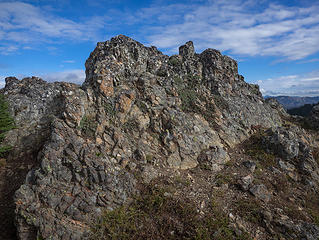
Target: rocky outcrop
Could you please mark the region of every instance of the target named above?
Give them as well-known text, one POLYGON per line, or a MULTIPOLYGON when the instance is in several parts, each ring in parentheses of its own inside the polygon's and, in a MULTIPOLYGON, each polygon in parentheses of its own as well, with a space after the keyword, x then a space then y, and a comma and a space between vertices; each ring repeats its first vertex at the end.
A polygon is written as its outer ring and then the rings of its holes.
MULTIPOLYGON (((139 193, 138 185, 148 183, 157 178, 168 178, 182 172, 189 174, 204 171, 210 176, 221 173, 233 158, 232 151, 242 142, 261 129, 271 129, 272 134, 268 134, 265 146, 271 151, 278 147, 285 162, 308 151, 293 134, 281 137, 282 114, 286 114, 283 109, 264 101, 257 86, 246 83, 238 71, 236 61, 213 49, 208 49, 199 54, 195 52, 193 42, 188 42, 179 48, 179 55, 166 56, 154 47, 146 47, 130 38, 120 35, 108 41, 99 43, 86 62, 86 79, 81 87, 71 83, 47 83, 37 77, 27 78, 20 81, 14 78, 7 78, 5 87, 2 92, 7 98, 18 127, 10 132, 5 141, 15 147, 10 157, 15 158, 29 151, 33 152, 33 167, 27 174, 25 182, 15 194, 17 232, 20 239, 84 239, 90 237, 92 224, 97 221, 105 209, 114 209, 129 201, 131 196, 139 193)), ((271 201, 271 191, 263 184, 254 184, 249 177, 249 183, 245 183, 243 189, 265 203, 271 201)), ((198 174, 198 180, 189 175, 194 183, 204 181, 211 187, 204 189, 202 185, 187 192, 191 198, 202 197, 204 192, 213 189, 213 183, 202 179, 205 175, 198 174)), ((255 171, 256 163, 245 160, 253 165, 255 171)), ((305 172, 309 168, 305 159, 305 172)), ((309 175, 316 173, 307 171, 309 175)), ((317 164, 310 167, 317 168, 317 164)), ((312 157, 311 164, 315 163, 312 157)))

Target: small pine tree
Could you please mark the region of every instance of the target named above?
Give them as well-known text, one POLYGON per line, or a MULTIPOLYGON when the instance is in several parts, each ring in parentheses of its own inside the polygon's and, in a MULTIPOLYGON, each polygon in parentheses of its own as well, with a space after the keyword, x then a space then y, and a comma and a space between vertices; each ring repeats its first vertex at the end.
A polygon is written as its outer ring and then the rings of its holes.
MULTIPOLYGON (((14 128, 14 120, 10 115, 9 111, 8 110, 8 104, 6 100, 4 95, 0 94, 0 143, 1 145, 5 137, 5 134, 10 130, 14 128)), ((12 148, 9 146, 0 146, 0 157, 4 157, 4 155, 12 148)))

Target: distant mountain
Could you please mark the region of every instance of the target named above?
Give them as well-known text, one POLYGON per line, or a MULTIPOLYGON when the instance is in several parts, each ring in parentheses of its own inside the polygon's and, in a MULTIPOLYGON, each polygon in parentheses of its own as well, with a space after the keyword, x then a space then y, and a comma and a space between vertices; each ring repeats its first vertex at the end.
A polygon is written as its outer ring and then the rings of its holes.
POLYGON ((312 110, 315 105, 316 104, 305 104, 305 105, 295 108, 288 109, 287 112, 292 115, 296 115, 306 117, 310 116, 312 110))
POLYGON ((297 108, 307 104, 315 104, 319 102, 319 96, 313 97, 302 97, 284 96, 278 96, 274 97, 270 96, 265 96, 265 98, 273 98, 275 99, 284 106, 285 109, 288 109, 297 108))

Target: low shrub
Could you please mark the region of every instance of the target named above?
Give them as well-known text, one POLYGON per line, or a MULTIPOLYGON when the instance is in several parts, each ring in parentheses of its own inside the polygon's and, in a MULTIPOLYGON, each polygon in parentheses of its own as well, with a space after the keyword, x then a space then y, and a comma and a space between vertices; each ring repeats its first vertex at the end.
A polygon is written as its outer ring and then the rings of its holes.
POLYGON ((174 55, 170 57, 168 61, 168 64, 174 67, 179 67, 183 64, 182 63, 178 57, 177 55, 174 55))
MULTIPOLYGON (((8 104, 6 100, 4 95, 0 94, 0 143, 1 145, 3 141, 7 132, 15 127, 14 120, 10 115, 8 108, 8 104)), ((1 146, 0 149, 0 157, 5 157, 7 154, 12 148, 11 146, 1 146)))
POLYGON ((139 239, 199 239, 203 240, 207 239, 218 239, 222 240, 233 239, 250 239, 247 234, 236 235, 235 231, 231 228, 228 216, 215 204, 211 205, 209 212, 202 216, 198 213, 194 203, 186 199, 183 200, 174 198, 172 194, 168 193, 163 189, 151 184, 142 188, 140 195, 135 197, 131 203, 121 207, 112 211, 105 211, 99 222, 92 228, 92 239, 128 239, 132 240, 139 239))
POLYGON ((95 136, 95 132, 97 127, 97 123, 95 117, 91 115, 84 115, 80 122, 80 126, 79 127, 81 131, 84 136, 92 138, 95 136))

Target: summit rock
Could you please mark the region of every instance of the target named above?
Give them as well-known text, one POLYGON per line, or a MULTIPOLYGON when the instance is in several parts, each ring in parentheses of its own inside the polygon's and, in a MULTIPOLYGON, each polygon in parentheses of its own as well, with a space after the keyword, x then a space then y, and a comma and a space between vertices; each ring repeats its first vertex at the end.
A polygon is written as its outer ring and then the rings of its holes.
MULTIPOLYGON (((313 151, 314 141, 311 135, 297 127, 292 128, 287 125, 287 114, 282 107, 264 101, 257 85, 246 83, 238 71, 238 66, 236 61, 214 49, 209 49, 197 54, 191 41, 180 47, 178 55, 166 56, 155 47, 147 47, 123 34, 104 42, 99 42, 85 63, 86 79, 82 86, 68 83, 48 83, 36 77, 23 79, 7 78, 5 88, 1 91, 7 97, 17 128, 10 131, 5 141, 16 149, 7 158, 13 160, 25 155, 30 164, 25 181, 15 193, 15 220, 19 239, 86 239, 92 237, 92 228, 105 211, 116 209, 128 203, 141 192, 140 186, 162 179, 175 182, 186 175, 184 188, 177 187, 174 195, 190 199, 200 206, 198 212, 205 211, 205 202, 210 202, 216 188, 229 188, 229 201, 224 205, 231 204, 235 195, 252 199, 258 196, 260 186, 267 190, 267 201, 261 201, 260 206, 274 203, 278 197, 271 195, 275 188, 269 183, 277 179, 276 157, 283 162, 287 162, 307 152, 307 159, 296 162, 289 174, 300 183, 317 187, 317 167, 313 151), (229 180, 231 176, 240 180, 247 174, 267 174, 266 183, 251 182, 250 192, 236 188, 236 179, 229 180), (257 150, 260 158, 260 152, 274 164, 273 168, 267 168, 262 172, 259 163, 253 173, 242 167, 242 162, 255 161, 253 155, 257 150), (280 155, 275 157, 276 141, 280 141, 279 147, 284 148, 288 145, 298 146, 298 152, 281 150, 282 154, 290 153, 289 157, 280 155), (256 143, 261 143, 262 147, 248 149, 256 143), (294 134, 282 134, 294 130, 294 134), (297 138, 290 137, 299 135, 303 134, 297 138)), ((319 232, 318 228, 304 218, 298 222, 295 228, 283 215, 267 205, 256 215, 261 216, 263 211, 270 211, 277 219, 265 223, 260 239, 267 239, 281 225, 295 234, 286 236, 302 236, 306 228, 311 228, 315 237, 319 232)), ((241 213, 237 212, 236 221, 228 226, 238 230, 238 224, 254 237, 259 235, 253 229, 257 222, 241 224, 243 220, 241 213)), ((259 181, 255 175, 254 181, 259 181)))

